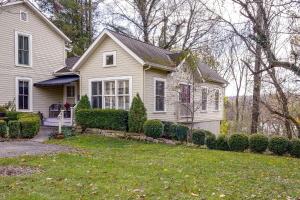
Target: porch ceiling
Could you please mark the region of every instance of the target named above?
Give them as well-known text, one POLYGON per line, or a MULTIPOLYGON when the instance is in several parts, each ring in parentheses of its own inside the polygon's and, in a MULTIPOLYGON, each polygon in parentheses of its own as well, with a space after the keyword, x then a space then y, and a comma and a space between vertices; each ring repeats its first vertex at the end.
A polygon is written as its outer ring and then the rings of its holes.
POLYGON ((79 76, 75 75, 70 75, 72 76, 62 76, 47 80, 36 83, 34 83, 34 86, 39 87, 43 87, 60 86, 65 85, 79 80, 79 76))

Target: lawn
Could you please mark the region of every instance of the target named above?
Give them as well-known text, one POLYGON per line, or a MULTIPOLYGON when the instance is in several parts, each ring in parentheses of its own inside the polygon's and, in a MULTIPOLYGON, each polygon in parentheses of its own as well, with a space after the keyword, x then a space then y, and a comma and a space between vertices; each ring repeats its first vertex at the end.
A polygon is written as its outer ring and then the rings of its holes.
POLYGON ((238 153, 217 151, 181 146, 171 146, 130 141, 108 138, 92 135, 78 136, 63 140, 54 140, 50 142, 53 143, 73 146, 83 150, 76 153, 41 156, 29 156, 18 158, 0 159, 0 165, 18 165, 40 167, 44 172, 30 176, 12 177, 0 177, 0 199, 126 199, 283 199, 300 197, 300 159, 245 153, 238 153))

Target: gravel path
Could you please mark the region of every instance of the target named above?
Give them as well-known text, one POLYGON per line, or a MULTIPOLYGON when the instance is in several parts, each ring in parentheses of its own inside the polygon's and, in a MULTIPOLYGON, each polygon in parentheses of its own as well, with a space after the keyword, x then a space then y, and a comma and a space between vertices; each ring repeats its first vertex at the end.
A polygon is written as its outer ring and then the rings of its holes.
POLYGON ((13 141, 11 142, 0 142, 0 158, 9 157, 13 157, 25 155, 34 155, 47 154, 63 152, 70 152, 74 150, 73 148, 58 145, 50 144, 44 144, 39 142, 29 141, 13 141))

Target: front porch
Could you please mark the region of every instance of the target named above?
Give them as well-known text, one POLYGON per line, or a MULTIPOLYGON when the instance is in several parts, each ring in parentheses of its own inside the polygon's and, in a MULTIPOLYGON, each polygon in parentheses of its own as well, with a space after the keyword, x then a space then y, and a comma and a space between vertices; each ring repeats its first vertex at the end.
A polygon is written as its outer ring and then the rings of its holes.
POLYGON ((45 107, 44 112, 42 112, 43 116, 43 126, 59 127, 60 122, 62 126, 68 126, 68 127, 73 125, 74 112, 74 108, 79 100, 79 75, 64 75, 51 79, 39 82, 34 84, 34 86, 45 92, 50 91, 53 93, 53 89, 55 92, 56 99, 47 99, 48 107, 45 107))

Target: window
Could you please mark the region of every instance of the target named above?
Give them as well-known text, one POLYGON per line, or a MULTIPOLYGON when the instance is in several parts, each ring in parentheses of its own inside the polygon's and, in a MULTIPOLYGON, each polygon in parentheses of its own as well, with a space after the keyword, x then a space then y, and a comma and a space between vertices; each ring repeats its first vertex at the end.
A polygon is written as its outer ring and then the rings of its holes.
POLYGON ((190 103, 191 97, 191 85, 184 84, 180 84, 180 94, 179 92, 180 103, 190 103))
POLYGON ((219 89, 217 89, 215 90, 214 99, 214 106, 216 111, 220 110, 219 109, 220 94, 220 93, 219 89))
POLYGON ((201 93, 202 97, 201 102, 201 110, 203 111, 207 111, 208 94, 208 89, 206 88, 201 88, 201 93))
POLYGON ((27 22, 28 20, 28 16, 27 12, 21 11, 20 12, 20 20, 23 21, 27 22))
POLYGON ((30 111, 31 109, 31 103, 32 99, 31 98, 32 92, 32 88, 31 84, 32 82, 30 78, 16 78, 16 102, 17 110, 20 111, 30 111))
POLYGON ((27 34, 17 33, 16 31, 16 65, 19 66, 30 66, 31 64, 31 36, 27 34))
POLYGON ((92 107, 95 108, 99 108, 120 109, 129 110, 130 104, 130 80, 128 79, 121 79, 119 80, 106 80, 92 81, 91 84, 91 95, 92 107))
POLYGON ((102 82, 100 81, 98 82, 92 82, 92 98, 91 96, 92 106, 94 108, 102 108, 102 82))
POLYGON ((67 103, 71 104, 75 104, 76 103, 75 100, 76 99, 75 94, 76 96, 75 91, 75 86, 73 85, 67 85, 66 88, 66 99, 65 99, 67 103))
POLYGON ((103 65, 106 66, 115 66, 116 64, 116 51, 112 51, 114 52, 105 52, 103 55, 103 65))
POLYGON ((166 111, 165 110, 165 80, 161 79, 155 79, 155 111, 162 112, 166 111))

